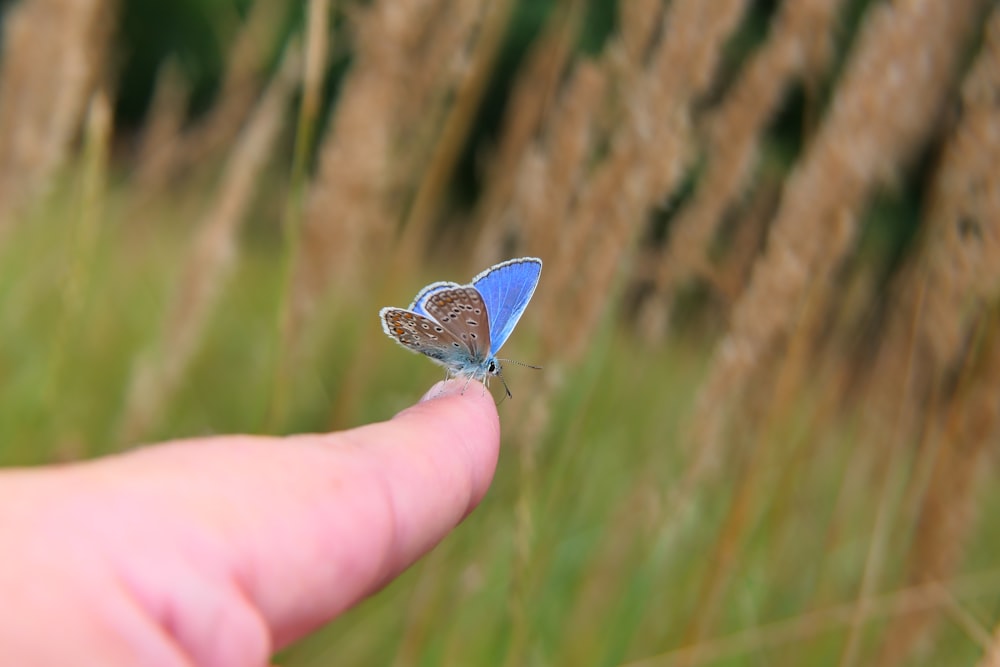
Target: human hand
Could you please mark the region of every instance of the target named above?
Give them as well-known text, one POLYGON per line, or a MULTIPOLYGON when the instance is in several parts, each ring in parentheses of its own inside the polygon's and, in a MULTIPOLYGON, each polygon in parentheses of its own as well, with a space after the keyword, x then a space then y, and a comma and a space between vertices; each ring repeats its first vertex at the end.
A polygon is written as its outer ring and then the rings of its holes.
POLYGON ((320 626, 379 589, 434 546, 478 504, 491 482, 499 450, 499 421, 491 396, 475 387, 463 394, 464 380, 436 385, 425 400, 384 422, 336 433, 285 437, 224 436, 172 442, 78 465, 0 471, 0 650, 7 665, 134 665, 222 667, 265 665, 273 652, 320 626))

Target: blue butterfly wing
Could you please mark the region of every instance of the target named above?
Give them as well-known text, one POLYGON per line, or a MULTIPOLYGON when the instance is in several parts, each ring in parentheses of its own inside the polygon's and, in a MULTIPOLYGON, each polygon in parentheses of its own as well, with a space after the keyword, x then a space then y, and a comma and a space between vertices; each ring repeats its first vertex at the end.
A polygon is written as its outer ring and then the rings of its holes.
POLYGON ((441 281, 426 286, 416 295, 408 310, 427 317, 431 317, 427 312, 425 306, 428 299, 434 294, 447 289, 462 287, 458 284, 453 282, 441 281))
POLYGON ((472 284, 482 296, 487 308, 490 322, 490 350, 494 356, 508 339, 528 304, 538 283, 543 263, 539 258, 527 257, 509 260, 496 265, 484 271, 473 280, 472 284))

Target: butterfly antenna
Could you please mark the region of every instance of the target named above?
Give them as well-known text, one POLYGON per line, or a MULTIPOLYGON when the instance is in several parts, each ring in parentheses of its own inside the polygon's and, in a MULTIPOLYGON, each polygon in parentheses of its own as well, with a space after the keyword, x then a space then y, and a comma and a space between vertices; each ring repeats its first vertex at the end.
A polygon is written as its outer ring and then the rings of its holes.
POLYGON ((538 370, 542 370, 542 367, 529 364, 510 359, 502 358, 498 358, 499 362, 500 361, 511 363, 520 366, 538 370))
MULTIPOLYGON (((506 398, 512 398, 512 395, 501 373, 496 374, 500 379, 504 387, 506 395, 506 398)), ((501 399, 504 400, 506 399, 501 399)))

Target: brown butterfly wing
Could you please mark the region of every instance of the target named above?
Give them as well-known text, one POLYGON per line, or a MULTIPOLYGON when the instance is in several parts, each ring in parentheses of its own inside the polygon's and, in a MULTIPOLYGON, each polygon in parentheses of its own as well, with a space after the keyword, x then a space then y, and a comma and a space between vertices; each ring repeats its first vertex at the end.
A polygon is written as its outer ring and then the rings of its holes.
POLYGON ((489 316, 481 294, 472 286, 461 286, 439 291, 431 295, 424 304, 425 311, 435 319, 444 329, 467 347, 473 359, 484 360, 490 356, 489 316))
POLYGON ((454 367, 453 360, 461 356, 464 349, 464 343, 439 323, 418 313, 396 308, 384 308, 381 313, 385 332, 400 344, 414 351, 419 352, 449 367, 454 367))

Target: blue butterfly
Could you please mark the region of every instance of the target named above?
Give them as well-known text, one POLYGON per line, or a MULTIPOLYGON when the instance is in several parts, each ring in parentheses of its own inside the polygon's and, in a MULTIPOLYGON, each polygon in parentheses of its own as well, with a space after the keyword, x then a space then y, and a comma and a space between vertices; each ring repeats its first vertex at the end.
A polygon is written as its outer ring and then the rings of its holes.
POLYGON ((490 376, 499 376, 509 397, 510 392, 502 378, 500 360, 496 355, 509 337, 527 306, 538 283, 543 263, 539 258, 525 257, 505 261, 488 268, 466 285, 449 282, 432 283, 421 290, 407 309, 385 307, 379 313, 384 332, 402 346, 425 355, 446 368, 449 375, 479 380, 485 384, 490 376))

